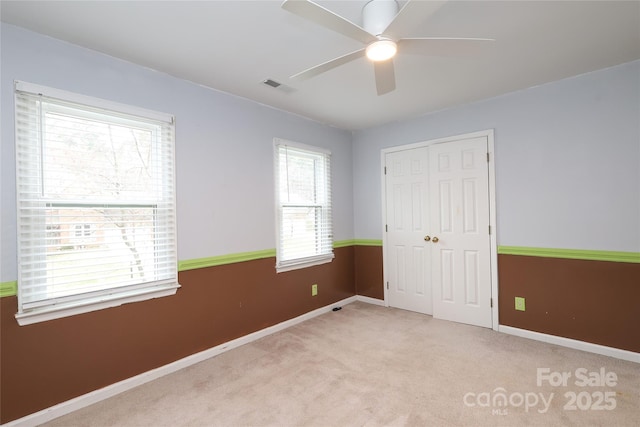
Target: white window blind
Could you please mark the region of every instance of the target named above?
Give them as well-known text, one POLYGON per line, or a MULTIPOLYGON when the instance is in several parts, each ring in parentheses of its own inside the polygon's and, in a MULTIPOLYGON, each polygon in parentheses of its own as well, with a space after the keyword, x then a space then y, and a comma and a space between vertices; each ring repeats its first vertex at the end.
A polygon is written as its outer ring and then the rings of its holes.
POLYGON ((21 82, 16 82, 15 100, 16 122, 16 156, 18 228, 18 311, 16 317, 21 325, 175 293, 177 287, 177 269, 174 146, 174 124, 171 116, 21 82))
POLYGON ((333 259, 333 238, 332 233, 330 152, 317 148, 282 140, 275 139, 276 196, 277 216, 277 261, 276 268, 278 272, 329 262, 333 259))

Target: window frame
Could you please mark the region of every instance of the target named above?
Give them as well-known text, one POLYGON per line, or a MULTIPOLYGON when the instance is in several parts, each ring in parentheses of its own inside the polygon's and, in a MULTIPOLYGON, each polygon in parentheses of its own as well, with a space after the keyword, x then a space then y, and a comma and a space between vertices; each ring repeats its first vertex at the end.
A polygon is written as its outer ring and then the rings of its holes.
MULTIPOLYGON (((162 228, 171 230, 169 246, 173 255, 168 263, 169 271, 167 278, 145 282, 140 281, 129 285, 116 285, 95 291, 82 290, 65 296, 47 298, 41 301, 26 301, 22 294, 23 264, 21 257, 22 238, 18 235, 18 311, 15 316, 20 326, 74 315, 121 305, 126 303, 173 295, 179 287, 177 269, 177 238, 175 213, 163 218, 162 228)), ((19 123, 18 112, 19 97, 39 97, 69 105, 88 114, 102 113, 114 117, 122 116, 124 122, 133 118, 162 123, 169 132, 169 139, 163 139, 155 144, 169 144, 165 156, 169 161, 157 173, 171 172, 171 178, 162 177, 163 187, 163 195, 170 195, 168 202, 169 209, 175 212, 176 206, 175 181, 175 121, 172 115, 154 111, 21 81, 14 81, 16 165, 16 185, 20 185, 23 181, 21 174, 20 144, 24 144, 23 137, 18 132, 26 126, 19 123)), ((45 225, 36 229, 36 247, 44 247, 50 230, 45 225)), ((79 226, 82 240, 96 232, 94 227, 81 222, 74 226, 73 238, 79 226)), ((17 200, 17 229, 21 230, 25 222, 21 212, 22 194, 18 189, 17 200)), ((28 141, 37 140, 40 145, 35 155, 40 168, 43 167, 43 135, 37 138, 29 137, 28 141)), ((52 203, 43 193, 42 200, 35 202, 39 209, 55 207, 56 202, 52 203)), ((40 115, 36 118, 37 124, 48 109, 44 107, 38 110, 40 115)), ((83 203, 78 199, 71 199, 71 205, 79 207, 83 203)), ((29 160, 27 165, 33 170, 35 160, 29 160)), ((154 145, 151 150, 159 150, 158 146, 154 145)), ((43 213, 43 221, 49 214, 43 213)), ((42 186, 46 185, 42 177, 42 186)))
MULTIPOLYGON (((331 180, 331 151, 326 149, 279 138, 274 138, 274 191, 276 226, 276 272, 279 273, 332 262, 335 256, 333 249, 332 209, 331 180), (305 152, 314 156, 321 156, 325 163, 325 175, 323 179, 324 191, 327 200, 313 203, 283 203, 280 199, 280 147, 291 147, 294 151, 305 152), (305 256, 289 259, 283 259, 282 229, 283 225, 283 210, 287 207, 305 207, 314 209, 319 208, 323 216, 323 222, 315 230, 316 234, 324 232, 325 234, 315 238, 320 242, 322 252, 311 256, 305 256)), ((319 184, 315 181, 314 188, 319 184)))

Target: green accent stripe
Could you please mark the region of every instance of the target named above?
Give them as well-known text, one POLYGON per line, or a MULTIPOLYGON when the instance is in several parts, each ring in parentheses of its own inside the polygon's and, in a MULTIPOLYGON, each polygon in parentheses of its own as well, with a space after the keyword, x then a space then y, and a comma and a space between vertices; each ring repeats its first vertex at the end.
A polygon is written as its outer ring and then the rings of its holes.
POLYGON ((354 245, 359 246, 378 246, 382 247, 382 240, 366 239, 355 239, 354 241, 354 245))
POLYGON ((350 240, 336 241, 333 243, 333 247, 338 248, 350 246, 382 246, 382 240, 362 239, 352 239, 350 240))
MULTIPOLYGON (((515 246, 498 246, 498 254, 509 255, 529 256, 586 260, 633 263, 640 263, 640 252, 628 252, 606 251, 545 248, 522 247, 515 246)), ((259 251, 247 252, 204 258, 181 261, 178 264, 178 271, 184 271, 202 268, 275 257, 276 253, 275 249, 268 249, 259 251)), ((368 239, 352 239, 334 242, 333 247, 338 248, 353 246, 382 246, 382 240, 368 239)), ((17 281, 0 282, 0 297, 17 296, 17 281)))
POLYGON ((12 281, 10 282, 4 282, 0 283, 0 297, 14 296, 17 295, 17 281, 12 281))
MULTIPOLYGON (((275 258, 276 254, 276 249, 269 249, 265 250, 239 253, 212 257, 178 261, 178 271, 183 271, 242 262, 268 258, 275 258)), ((381 246, 381 241, 375 240, 358 240, 353 239, 349 240, 334 241, 333 248, 339 248, 358 245, 381 246)), ((17 295, 17 281, 0 283, 0 297, 9 296, 17 295)))
POLYGON ((334 241, 333 244, 333 248, 340 248, 354 245, 355 240, 352 239, 350 240, 334 241))
POLYGON ((542 257, 601 261, 634 263, 640 263, 640 252, 626 252, 610 251, 588 250, 568 249, 542 248, 511 246, 498 246, 498 254, 542 257))
POLYGON ((260 251, 246 252, 212 257, 187 260, 178 262, 178 271, 183 271, 214 266, 236 263, 267 258, 275 257, 276 253, 275 249, 269 249, 260 251))
MULTIPOLYGON (((229 264, 260 259, 276 257, 276 249, 269 249, 260 251, 248 252, 188 260, 178 262, 178 271, 183 271, 214 266, 229 264)), ((348 240, 336 241, 332 244, 334 248, 339 248, 358 245, 367 246, 382 246, 382 240, 362 240, 352 239, 348 240)))

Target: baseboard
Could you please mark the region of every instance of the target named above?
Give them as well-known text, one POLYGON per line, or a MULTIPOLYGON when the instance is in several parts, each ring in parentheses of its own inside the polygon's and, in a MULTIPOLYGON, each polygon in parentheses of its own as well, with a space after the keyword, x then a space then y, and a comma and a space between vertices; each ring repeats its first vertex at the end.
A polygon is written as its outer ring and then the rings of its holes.
POLYGON ((300 323, 331 311, 335 307, 346 305, 358 300, 358 296, 353 296, 283 322, 211 348, 157 368, 61 403, 2 425, 2 427, 34 427, 72 412, 83 408, 164 376, 216 356, 230 350, 283 330, 300 323))
POLYGON ((532 331, 503 325, 499 325, 498 330, 499 332, 549 343, 606 356, 633 362, 640 363, 640 353, 615 348, 591 343, 532 331))
POLYGON ((369 304, 381 306, 386 307, 385 301, 383 300, 378 299, 360 295, 357 295, 356 298, 357 301, 364 302, 369 304))
MULTIPOLYGON (((385 301, 365 296, 357 295, 342 300, 272 326, 200 352, 171 363, 75 398, 61 403, 2 425, 2 427, 34 427, 72 412, 83 408, 192 365, 216 356, 230 350, 283 330, 300 323, 331 311, 334 307, 343 306, 358 301, 380 306, 385 306, 385 301)), ((507 326, 499 324, 498 331, 504 333, 612 357, 640 364, 640 353, 590 343, 507 326)))

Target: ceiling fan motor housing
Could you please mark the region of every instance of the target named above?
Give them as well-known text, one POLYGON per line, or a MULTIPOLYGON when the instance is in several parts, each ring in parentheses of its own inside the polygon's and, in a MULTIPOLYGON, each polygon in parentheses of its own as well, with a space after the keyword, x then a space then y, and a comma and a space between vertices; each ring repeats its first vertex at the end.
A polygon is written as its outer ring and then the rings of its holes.
POLYGON ((385 30, 397 14, 399 9, 399 6, 396 0, 371 0, 364 5, 362 10, 363 28, 368 32, 374 35, 378 36, 382 35, 385 30))

